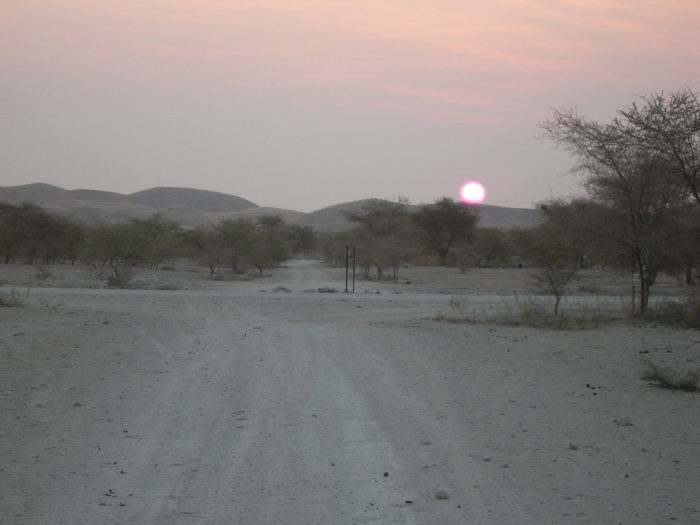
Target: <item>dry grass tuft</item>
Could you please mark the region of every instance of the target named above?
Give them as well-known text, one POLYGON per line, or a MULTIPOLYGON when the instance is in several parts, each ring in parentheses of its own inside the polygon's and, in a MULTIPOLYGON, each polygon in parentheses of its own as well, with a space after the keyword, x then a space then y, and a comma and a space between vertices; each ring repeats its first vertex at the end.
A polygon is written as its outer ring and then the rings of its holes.
POLYGON ((693 287, 691 291, 680 301, 666 301, 655 306, 651 315, 653 318, 670 325, 688 328, 700 328, 700 287, 693 287))
POLYGON ((602 299, 597 300, 592 306, 569 311, 559 311, 558 315, 554 315, 552 308, 545 298, 530 294, 516 295, 512 301, 505 301, 501 307, 486 311, 477 311, 476 307, 471 307, 465 297, 450 298, 447 310, 439 312, 432 320, 452 323, 475 322, 493 323, 501 325, 522 326, 552 330, 582 330, 595 328, 608 323, 629 317, 624 308, 618 307, 602 299))
POLYGON ((568 311, 559 311, 558 315, 554 315, 551 308, 544 299, 531 295, 521 296, 517 294, 512 302, 506 302, 494 321, 503 324, 515 326, 524 326, 543 329, 558 330, 582 330, 595 328, 608 323, 619 320, 624 317, 624 313, 609 302, 602 300, 597 300, 592 306, 568 311))
POLYGON ((476 322, 476 314, 475 309, 471 309, 466 298, 461 296, 459 297, 451 297, 448 302, 448 307, 446 312, 438 312, 432 320, 453 323, 472 322, 476 322))

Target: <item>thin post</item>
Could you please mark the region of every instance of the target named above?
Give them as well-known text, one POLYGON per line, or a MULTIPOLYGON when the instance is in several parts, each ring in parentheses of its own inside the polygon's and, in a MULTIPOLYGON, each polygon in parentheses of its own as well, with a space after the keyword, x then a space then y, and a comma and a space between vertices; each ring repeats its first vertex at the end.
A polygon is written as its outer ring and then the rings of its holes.
POLYGON ((355 274, 356 254, 356 247, 353 246, 353 263, 352 268, 353 266, 352 277, 352 292, 354 295, 355 291, 355 274))
POLYGON ((349 263, 349 250, 350 246, 346 246, 346 265, 345 284, 345 288, 344 292, 348 294, 348 283, 349 263))

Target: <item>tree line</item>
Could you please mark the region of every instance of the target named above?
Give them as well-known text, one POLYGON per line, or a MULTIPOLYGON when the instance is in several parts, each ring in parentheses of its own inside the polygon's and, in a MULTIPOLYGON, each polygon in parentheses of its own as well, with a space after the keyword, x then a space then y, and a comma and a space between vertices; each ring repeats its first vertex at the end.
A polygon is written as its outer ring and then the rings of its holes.
POLYGON ((391 268, 396 280, 400 266, 411 263, 421 253, 434 254, 439 265, 451 263, 461 248, 474 239, 479 214, 475 208, 444 197, 434 203, 420 206, 417 212, 410 212, 406 201, 393 202, 373 199, 361 210, 345 215, 354 226, 351 230, 336 234, 319 235, 312 227, 288 224, 278 215, 265 215, 254 220, 247 218, 226 218, 218 222, 192 228, 184 228, 158 214, 146 219, 133 218, 117 223, 100 222, 90 225, 57 216, 32 203, 13 204, 0 202, 0 250, 5 264, 16 262, 47 265, 59 262, 92 264, 109 270, 109 285, 126 286, 138 266, 157 269, 163 265, 172 266, 176 259, 186 258, 207 267, 212 277, 223 269, 235 275, 255 270, 260 275, 289 259, 303 254, 316 257, 324 256, 331 263, 344 257, 347 242, 358 247, 358 261, 369 278, 370 267, 377 268, 377 278, 383 278, 385 269, 391 268))
POLYGON ((586 118, 573 109, 555 111, 552 117, 540 124, 544 138, 570 153, 576 162, 570 172, 581 177, 583 193, 567 198, 549 199, 536 204, 542 215, 538 225, 506 231, 479 227, 479 208, 445 197, 413 207, 403 197, 393 201, 372 199, 362 208, 344 215, 353 227, 343 232, 318 234, 313 228, 287 224, 279 215, 264 216, 257 219, 233 218, 187 230, 159 215, 115 224, 100 223, 90 226, 52 215, 36 205, 0 203, 0 248, 5 264, 21 259, 30 264, 77 260, 110 268, 113 284, 122 285, 129 280, 133 267, 143 265, 153 268, 182 256, 207 266, 212 276, 224 267, 234 274, 251 270, 261 273, 303 253, 318 256, 331 263, 345 263, 347 245, 356 247, 356 265, 367 279, 375 269, 377 279, 397 279, 401 268, 420 259, 436 265, 508 267, 518 265, 530 267, 534 285, 556 297, 556 306, 581 269, 595 265, 623 269, 632 274, 641 314, 648 308, 651 289, 660 272, 683 278, 688 285, 696 284, 700 259, 700 105, 697 94, 686 89, 671 94, 657 93, 640 98, 640 102, 623 109, 610 123, 600 123, 586 118))
POLYGON ((125 222, 110 223, 102 222, 90 225, 57 216, 32 203, 13 204, 0 202, 0 249, 4 263, 21 262, 47 265, 59 262, 74 264, 79 262, 98 266, 109 270, 109 284, 125 287, 133 276, 134 268, 139 266, 157 269, 163 265, 172 265, 176 259, 186 258, 208 266, 211 276, 223 268, 228 268, 233 273, 242 273, 252 268, 261 273, 294 256, 315 250, 318 238, 313 228, 287 224, 279 215, 262 216, 255 220, 244 218, 229 218, 213 224, 187 229, 159 214, 145 219, 132 218, 125 222))

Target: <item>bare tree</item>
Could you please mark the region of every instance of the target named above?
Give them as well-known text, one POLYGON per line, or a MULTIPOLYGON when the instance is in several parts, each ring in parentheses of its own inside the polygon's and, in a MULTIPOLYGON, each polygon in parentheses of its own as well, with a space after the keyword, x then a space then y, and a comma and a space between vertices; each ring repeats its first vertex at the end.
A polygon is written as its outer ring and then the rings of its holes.
POLYGON ((634 104, 629 108, 619 111, 622 118, 616 124, 626 132, 637 147, 663 155, 667 159, 670 172, 684 183, 685 187, 695 200, 696 204, 700 204, 700 102, 697 94, 688 89, 684 89, 666 96, 663 92, 641 97, 642 104, 634 104))
POLYGON ((616 243, 624 249, 640 283, 640 313, 644 313, 648 305, 650 289, 658 273, 672 264, 668 257, 670 240, 680 233, 677 220, 677 211, 687 195, 687 187, 674 175, 668 156, 645 147, 629 133, 629 124, 618 119, 607 125, 588 120, 572 109, 565 111, 555 111, 553 118, 541 124, 547 137, 572 154, 577 161, 571 171, 582 175, 584 187, 595 203, 601 204, 602 221, 598 222, 598 235, 616 243))
POLYGON ((85 253, 87 257, 96 259, 104 267, 108 267, 113 274, 108 278, 108 284, 122 288, 126 288, 133 275, 133 267, 143 256, 147 242, 142 232, 134 222, 118 223, 113 224, 101 223, 90 229, 87 236, 85 246, 85 253))
POLYGON ((554 315, 558 315, 561 301, 568 291, 571 284, 580 278, 578 273, 584 265, 584 260, 577 248, 576 242, 572 240, 567 230, 553 217, 549 217, 538 225, 529 228, 513 230, 512 237, 520 254, 533 266, 529 275, 531 286, 535 291, 553 296, 555 300, 554 307, 554 315))

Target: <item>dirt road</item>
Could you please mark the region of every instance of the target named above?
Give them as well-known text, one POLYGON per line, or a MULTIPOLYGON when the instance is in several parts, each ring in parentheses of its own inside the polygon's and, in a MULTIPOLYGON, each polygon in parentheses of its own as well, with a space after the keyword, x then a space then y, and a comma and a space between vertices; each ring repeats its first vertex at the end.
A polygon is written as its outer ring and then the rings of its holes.
POLYGON ((653 389, 639 379, 638 349, 674 345, 678 352, 695 356, 699 337, 667 330, 618 328, 567 334, 488 326, 441 324, 428 320, 447 299, 431 294, 392 294, 389 284, 378 294, 311 294, 301 290, 325 285, 344 289, 344 281, 315 263, 299 261, 277 272, 269 284, 240 283, 221 291, 76 290, 43 288, 29 291, 34 307, 0 310, 3 332, 1 336, 0 522, 4 524, 281 524, 624 523, 697 522, 700 452, 697 429, 698 397, 653 389), (293 292, 271 292, 279 284, 293 292))

